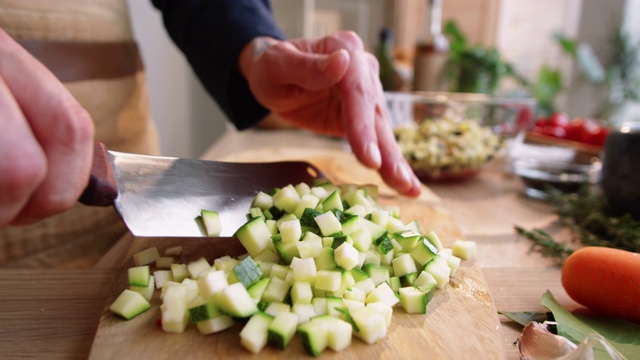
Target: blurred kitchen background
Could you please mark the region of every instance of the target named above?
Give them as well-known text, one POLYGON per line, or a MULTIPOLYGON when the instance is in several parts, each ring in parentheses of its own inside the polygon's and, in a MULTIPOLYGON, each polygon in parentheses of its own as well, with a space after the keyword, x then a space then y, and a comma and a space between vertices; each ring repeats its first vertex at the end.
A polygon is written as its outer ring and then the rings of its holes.
MULTIPOLYGON (((637 62, 637 50, 640 39, 640 0, 442 0, 441 19, 442 29, 450 32, 456 30, 463 35, 467 46, 479 50, 483 56, 495 49, 500 61, 509 65, 517 76, 503 75, 494 94, 513 96, 534 95, 557 111, 564 111, 573 116, 595 116, 603 111, 601 106, 613 103, 606 116, 629 116, 638 112, 637 87, 638 69, 626 66, 637 62), (631 84, 615 80, 622 78, 637 81, 631 84)), ((197 157, 229 127, 224 116, 204 91, 181 54, 173 45, 164 30, 160 16, 148 1, 129 0, 134 33, 139 41, 146 67, 153 115, 158 127, 164 156, 197 157)), ((392 43, 390 50, 395 70, 393 90, 411 90, 416 45, 424 39, 425 26, 431 18, 430 0, 272 0, 275 16, 288 37, 320 36, 344 29, 353 30, 359 34, 370 51, 375 52, 380 46, 382 29, 388 29, 392 43)), ((450 43, 452 53, 457 44, 450 43)))

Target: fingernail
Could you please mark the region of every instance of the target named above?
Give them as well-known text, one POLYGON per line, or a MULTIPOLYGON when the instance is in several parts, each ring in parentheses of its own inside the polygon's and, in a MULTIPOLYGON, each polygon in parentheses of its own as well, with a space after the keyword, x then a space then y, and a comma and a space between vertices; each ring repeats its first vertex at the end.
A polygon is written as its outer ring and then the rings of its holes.
POLYGON ((381 165, 381 154, 377 144, 378 143, 372 142, 367 146, 367 153, 371 162, 372 162, 375 168, 379 168, 381 165))
POLYGON ((345 56, 346 52, 345 50, 341 49, 334 52, 330 55, 318 63, 318 69, 321 73, 322 72, 326 71, 329 66, 332 62, 336 61, 342 57, 345 56))
POLYGON ((412 171, 409 167, 405 162, 399 162, 396 166, 396 173, 398 177, 399 178, 404 182, 407 187, 408 188, 412 186, 412 171))

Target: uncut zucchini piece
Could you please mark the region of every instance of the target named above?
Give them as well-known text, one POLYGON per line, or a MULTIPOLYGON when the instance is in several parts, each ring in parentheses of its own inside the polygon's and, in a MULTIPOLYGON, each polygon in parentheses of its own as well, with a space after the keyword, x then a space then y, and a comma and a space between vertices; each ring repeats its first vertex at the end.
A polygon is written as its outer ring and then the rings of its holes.
POLYGON ((241 345, 254 354, 258 353, 266 346, 268 338, 268 328, 274 317, 263 312, 258 312, 253 314, 240 332, 240 341, 241 345))
POLYGON ((210 210, 203 209, 201 212, 201 217, 206 231, 206 235, 212 237, 216 237, 220 235, 222 228, 220 218, 218 212, 210 210))
POLYGON ((151 305, 140 293, 127 289, 125 289, 116 299, 109 308, 111 312, 127 320, 129 320, 135 317, 149 309, 151 305))
POLYGON ((289 312, 281 312, 273 318, 267 329, 268 335, 268 343, 273 346, 280 349, 285 349, 295 334, 298 322, 298 317, 295 313, 289 312))

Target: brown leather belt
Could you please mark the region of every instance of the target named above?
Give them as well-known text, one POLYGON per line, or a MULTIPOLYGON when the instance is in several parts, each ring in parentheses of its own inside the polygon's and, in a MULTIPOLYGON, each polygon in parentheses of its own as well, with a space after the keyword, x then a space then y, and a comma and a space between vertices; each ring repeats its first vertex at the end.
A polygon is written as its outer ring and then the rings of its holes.
POLYGON ((85 42, 65 41, 31 40, 22 39, 17 41, 21 45, 62 81, 76 81, 96 79, 109 79, 130 76, 144 68, 136 42, 85 42))

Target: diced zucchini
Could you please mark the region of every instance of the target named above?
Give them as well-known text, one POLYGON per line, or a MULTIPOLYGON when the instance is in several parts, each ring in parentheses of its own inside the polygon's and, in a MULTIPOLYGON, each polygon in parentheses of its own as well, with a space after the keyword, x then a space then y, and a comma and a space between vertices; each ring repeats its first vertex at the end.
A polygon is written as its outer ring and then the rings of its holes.
POLYGON ((228 316, 220 314, 219 316, 212 318, 208 320, 201 321, 196 323, 196 326, 199 332, 204 335, 215 333, 222 331, 233 326, 234 322, 232 318, 228 316))
POLYGON ((214 264, 213 267, 217 270, 223 271, 226 272, 231 272, 235 266, 236 266, 239 261, 227 255, 218 258, 214 260, 214 264))
POLYGON ((238 239, 250 255, 255 257, 267 247, 271 241, 271 237, 272 235, 263 218, 257 217, 249 221, 240 227, 234 234, 238 239))
POLYGON ((368 303, 379 301, 381 301, 391 307, 395 306, 399 301, 398 297, 396 295, 387 282, 384 282, 374 288, 376 289, 367 295, 365 302, 368 303))
POLYGON ((310 283, 306 281, 295 281, 291 288, 291 300, 293 304, 310 304, 313 297, 312 288, 310 283))
POLYGON ((415 286, 408 287, 404 287, 400 288, 398 292, 401 306, 407 313, 414 314, 425 314, 427 307, 427 298, 426 294, 415 286))
POLYGON ((251 316, 251 317, 240 332, 240 342, 243 347, 255 354, 259 353, 267 344, 268 336, 268 328, 274 317, 263 312, 258 312, 251 316))
POLYGON ((366 272, 359 268, 354 268, 350 270, 355 282, 361 281, 366 279, 370 277, 369 276, 366 272))
POLYGON ((311 192, 311 188, 310 187, 307 183, 302 182, 297 184, 294 187, 298 193, 300 197, 302 197, 306 194, 308 194, 311 192))
POLYGON ((425 265, 439 253, 437 249, 427 238, 423 238, 418 244, 410 253, 414 260, 418 263, 423 266, 425 265))
POLYGON ((472 241, 464 240, 456 240, 453 245, 452 250, 453 248, 453 255, 462 259, 463 260, 469 260, 475 257, 477 247, 476 242, 472 241))
POLYGON ((254 283, 249 287, 248 286, 247 290, 249 294, 256 304, 262 299, 263 294, 266 289, 266 288, 270 281, 270 278, 266 277, 261 279, 254 283))
POLYGON ((373 264, 365 264, 362 270, 366 272, 372 280, 375 286, 377 286, 382 283, 388 281, 390 277, 389 270, 385 267, 373 264))
POLYGON ((197 260, 187 263, 187 270, 191 279, 198 279, 202 274, 211 269, 211 266, 207 260, 203 257, 202 257, 197 260))
POLYGON ((273 200, 272 196, 262 191, 259 191, 256 195, 252 203, 252 207, 258 207, 263 210, 267 210, 271 208, 273 205, 273 200))
POLYGON ((410 254, 404 254, 393 259, 392 262, 395 277, 396 276, 404 276, 404 275, 418 272, 413 258, 410 254))
MULTIPOLYGON (((332 350, 338 352, 343 350, 347 348, 351 344, 353 329, 352 325, 348 322, 337 318, 330 318, 326 318, 329 323, 327 330, 327 346, 332 350)), ((317 319, 321 321, 323 319, 317 319)))
POLYGON ((344 209, 342 205, 342 200, 341 198, 338 190, 335 190, 328 196, 326 198, 322 203, 322 206, 325 212, 335 210, 343 211, 344 209))
POLYGON ((334 250, 334 259, 337 265, 346 270, 350 270, 357 266, 359 262, 359 254, 357 249, 353 246, 347 242, 345 242, 334 250))
POLYGON ((332 291, 336 291, 340 288, 342 276, 340 271, 326 270, 318 270, 317 273, 315 282, 314 287, 320 290, 332 292, 332 291))
POLYGON ((142 266, 132 267, 128 269, 128 282, 130 286, 135 286, 144 288, 148 287, 150 275, 150 267, 147 265, 142 266))
POLYGON ((351 316, 359 331, 354 332, 354 335, 358 337, 367 343, 372 344, 385 337, 387 333, 387 328, 386 321, 383 315, 381 314, 373 308, 366 306, 351 313, 351 316))
POLYGON ((444 247, 438 236, 435 231, 431 231, 424 235, 424 236, 429 242, 435 246, 438 252, 444 250, 444 247))
POLYGON ((393 291, 397 293, 400 288, 402 287, 400 277, 396 276, 392 276, 394 277, 390 277, 389 281, 389 285, 393 291))
POLYGON ((280 349, 285 349, 296 332, 298 321, 297 315, 295 313, 287 312, 282 312, 274 317, 268 327, 268 343, 273 346, 280 349))
POLYGON ((215 294, 212 298, 219 309, 224 313, 230 316, 240 318, 249 317, 258 311, 256 305, 244 286, 240 283, 236 283, 228 286, 215 294))
POLYGON ((326 212, 321 215, 315 217, 314 219, 318 226, 323 236, 329 236, 333 234, 338 233, 342 230, 342 225, 336 217, 333 212, 326 212))
POLYGON ((150 276, 149 278, 148 287, 130 286, 129 289, 131 290, 140 293, 147 301, 151 301, 155 289, 155 285, 154 276, 150 276))
POLYGON ((272 277, 265 290, 262 296, 262 301, 269 302, 283 302, 288 294, 292 284, 287 283, 286 281, 276 277, 272 277))
POLYGON ((368 303, 367 302, 366 307, 373 309, 384 317, 387 328, 389 328, 391 324, 393 313, 393 308, 381 301, 376 301, 378 302, 374 302, 368 303))
POLYGON ((338 266, 335 261, 334 254, 334 249, 329 247, 325 247, 321 249, 319 256, 313 258, 316 265, 316 270, 335 270, 338 266))
POLYGON ((294 213, 301 199, 300 195, 298 194, 293 185, 290 184, 280 189, 273 195, 273 200, 274 206, 289 213, 294 213))
POLYGON ((148 265, 155 262, 160 256, 157 247, 152 247, 147 249, 146 249, 134 254, 133 253, 133 258, 135 266, 141 266, 148 265))
POLYGON ((438 256, 429 261, 425 266, 424 270, 431 274, 435 279, 437 283, 436 287, 440 289, 444 288, 449 281, 451 270, 445 259, 439 256, 438 256))
POLYGON ((328 345, 328 330, 331 323, 323 319, 325 318, 321 316, 313 319, 308 322, 299 326, 298 329, 298 333, 302 340, 303 347, 307 352, 309 354, 313 356, 319 356, 328 345))
POLYGON ((299 219, 302 217, 306 209, 315 209, 319 203, 319 198, 312 194, 308 193, 301 196, 301 199, 294 213, 299 219))
POLYGON ((296 244, 300 258, 314 258, 318 256, 322 250, 322 238, 315 234, 309 231, 307 231, 304 236, 303 239, 296 244))
POLYGON ((295 257, 292 260, 290 267, 293 273, 294 281, 305 281, 310 283, 314 283, 316 278, 317 272, 316 264, 313 258, 308 258, 302 259, 295 257))
POLYGON ((298 325, 303 324, 307 322, 312 318, 316 316, 315 308, 313 304, 306 304, 294 303, 291 308, 291 312, 295 313, 298 317, 298 325))
POLYGON ((367 279, 360 281, 356 282, 353 287, 361 290, 366 294, 368 294, 374 290, 376 286, 372 278, 367 278, 367 279))
POLYGON ((296 218, 297 219, 288 220, 280 223, 278 227, 281 236, 282 242, 288 243, 291 242, 298 242, 302 236, 302 232, 300 220, 296 218))
POLYGON ((174 247, 170 247, 165 250, 164 255, 169 256, 177 256, 181 255, 183 251, 183 247, 181 246, 172 246, 174 247))
POLYGON ((402 252, 410 253, 418 244, 421 239, 421 235, 418 233, 416 233, 412 230, 408 230, 406 231, 393 233, 392 237, 402 246, 402 252))
POLYGON ((213 301, 209 300, 209 301, 204 300, 200 299, 189 305, 188 310, 190 320, 193 324, 205 320, 209 320, 221 315, 219 310, 213 301))
POLYGON ((250 287, 254 283, 259 280, 262 275, 262 271, 249 255, 241 261, 234 267, 233 271, 238 279, 244 286, 246 288, 250 287))
POLYGON ((215 237, 219 236, 222 230, 222 226, 218 212, 210 210, 203 209, 201 212, 201 217, 206 231, 206 235, 211 237, 215 237))
POLYGON ((128 289, 125 289, 116 299, 111 305, 109 309, 115 314, 120 316, 125 319, 129 320, 137 316, 150 308, 151 304, 139 293, 128 289))
POLYGON ((161 289, 167 280, 168 281, 173 281, 173 277, 171 271, 169 270, 157 270, 153 272, 153 276, 155 280, 155 283, 156 289, 161 289))
POLYGON ((388 225, 389 219, 389 214, 385 210, 379 209, 374 209, 371 213, 371 221, 380 226, 386 229, 388 225))
POLYGON ((186 264, 172 264, 171 266, 171 270, 173 279, 177 282, 181 282, 185 279, 189 277, 188 269, 186 264))
POLYGON ((169 257, 165 256, 164 257, 160 257, 156 260, 155 264, 156 268, 160 269, 161 268, 170 268, 170 267, 174 262, 175 264, 175 260, 173 257, 169 257))
POLYGON ((198 289, 202 297, 206 299, 221 291, 228 286, 227 277, 225 271, 216 270, 212 270, 207 272, 201 276, 198 280, 198 289))
POLYGON ((265 309, 264 308, 264 312, 271 315, 275 317, 276 316, 281 313, 287 313, 291 312, 291 305, 285 303, 279 302, 269 302, 265 309))
POLYGON ((161 306, 161 322, 163 331, 171 333, 183 333, 189 321, 187 306, 188 302, 187 294, 188 290, 187 286, 183 285, 175 285, 167 288, 163 298, 163 302, 161 306))

